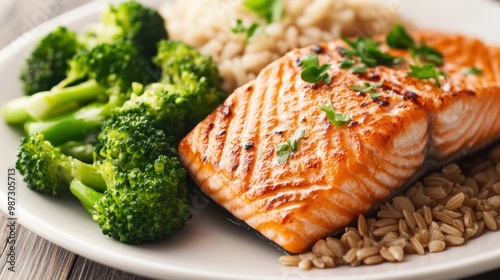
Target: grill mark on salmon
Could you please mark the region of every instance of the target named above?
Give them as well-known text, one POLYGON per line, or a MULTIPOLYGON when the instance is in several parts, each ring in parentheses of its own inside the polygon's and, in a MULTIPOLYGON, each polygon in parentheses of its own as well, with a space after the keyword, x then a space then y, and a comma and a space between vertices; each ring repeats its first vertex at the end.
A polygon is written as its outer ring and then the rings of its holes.
MULTIPOLYGON (((218 108, 187 135, 179 144, 180 159, 202 192, 237 218, 286 251, 296 253, 306 250, 317 240, 345 227, 361 213, 366 213, 397 190, 414 181, 417 176, 425 171, 477 149, 500 137, 500 84, 500 49, 486 45, 477 39, 428 31, 420 31, 413 34, 414 38, 440 51, 444 56, 443 70, 447 77, 442 79, 440 89, 430 80, 421 80, 407 75, 408 65, 404 64, 393 67, 377 66, 361 76, 340 68, 342 53, 337 50, 348 47, 341 41, 317 44, 324 50, 319 55, 320 64, 331 63, 329 71, 333 78, 330 84, 312 85, 301 80, 298 59, 313 51, 314 46, 292 51, 265 68, 256 79, 239 88, 218 108), (278 163, 275 149, 280 143, 284 143, 299 129, 305 130, 305 137, 298 142, 299 147, 284 164, 278 163), (317 105, 326 105, 330 97, 337 112, 349 115, 352 123, 339 127, 334 127, 317 105), (360 85, 366 80, 384 83, 377 91, 382 95, 378 100, 373 100, 366 94, 358 94, 348 86, 360 85), (472 66, 483 70, 483 76, 463 75, 462 68, 472 66)), ((390 49, 382 45, 382 49, 411 61, 408 51, 390 49)))

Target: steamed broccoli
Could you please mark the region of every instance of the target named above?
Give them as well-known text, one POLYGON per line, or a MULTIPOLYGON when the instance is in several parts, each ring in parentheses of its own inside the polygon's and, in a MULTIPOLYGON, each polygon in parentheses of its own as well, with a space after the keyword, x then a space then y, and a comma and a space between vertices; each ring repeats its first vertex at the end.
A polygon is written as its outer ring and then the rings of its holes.
POLYGON ((158 46, 158 52, 153 60, 162 69, 161 83, 174 84, 179 90, 180 96, 184 101, 184 106, 187 111, 187 127, 190 128, 194 126, 216 108, 227 96, 225 92, 220 89, 222 79, 219 74, 217 66, 212 60, 210 56, 203 55, 196 49, 180 41, 170 40, 162 40, 158 46))
POLYGON ((70 156, 83 162, 91 164, 94 162, 94 144, 89 141, 84 140, 80 141, 68 141, 56 147, 64 154, 70 156))
POLYGON ((45 120, 37 121, 29 121, 25 123, 24 128, 27 135, 30 135, 39 133, 44 135, 45 139, 56 145, 60 145, 68 141, 80 141, 86 138, 89 133, 90 132, 100 128, 103 122, 111 113, 111 107, 108 103, 98 102, 94 102, 74 111, 45 120))
POLYGON ((87 186, 77 179, 70 184, 70 190, 81 202, 94 219, 100 226, 104 234, 125 243, 136 244, 164 239, 172 235, 175 231, 180 230, 190 217, 188 193, 185 183, 186 174, 176 157, 170 158, 161 155, 155 162, 146 166, 144 170, 136 168, 117 175, 118 179, 113 186, 102 192, 97 191, 87 186))
POLYGON ((50 89, 65 78, 68 67, 67 61, 74 55, 81 46, 78 41, 76 33, 62 26, 59 26, 40 40, 36 45, 34 49, 26 60, 21 71, 20 77, 25 95, 31 95, 41 91, 45 91, 50 89))
MULTIPOLYGON (((46 119, 70 110, 78 108, 89 102, 101 99, 118 106, 130 97, 133 82, 148 83, 155 81, 156 77, 148 70, 148 63, 143 57, 138 55, 133 45, 125 41, 121 41, 113 44, 101 44, 90 50, 80 50, 69 62, 70 67, 65 79, 49 91, 36 93, 25 100, 24 106, 20 108, 13 106, 19 102, 15 99, 5 103, 3 112, 6 120, 25 111, 34 119, 46 119)), ((24 119, 21 123, 28 120, 24 119)))
POLYGON ((174 146, 170 144, 167 136, 163 130, 157 128, 154 116, 150 115, 142 108, 137 108, 133 110, 121 111, 114 111, 108 119, 102 124, 102 129, 98 135, 95 147, 96 153, 105 160, 112 160, 114 165, 123 170, 131 169, 137 167, 141 168, 153 161, 161 155, 173 156, 177 154, 174 146))
POLYGON ((36 134, 23 139, 18 154, 16 166, 23 176, 29 188, 49 195, 60 196, 63 189, 70 187, 70 191, 76 196, 103 230, 103 233, 122 242, 135 244, 159 240, 168 237, 175 231, 181 229, 190 217, 188 193, 185 181, 186 174, 176 157, 169 157, 162 155, 147 164, 142 168, 134 168, 124 171, 113 165, 113 161, 105 161, 102 165, 98 164, 90 165, 65 155, 43 138, 42 134, 36 134))
MULTIPOLYGON (((115 106, 118 110, 126 110, 136 107, 141 107, 155 117, 159 127, 175 140, 179 140, 189 130, 205 117, 223 101, 226 96, 225 92, 220 89, 220 79, 216 65, 208 56, 201 55, 197 50, 183 43, 176 41, 161 41, 158 55, 155 59, 156 63, 162 66, 163 77, 162 82, 149 84, 144 91, 141 84, 133 84, 131 98, 123 104, 122 108, 115 106)), ((102 123, 111 113, 111 108, 105 104, 99 102, 62 116, 44 121, 29 122, 24 126, 27 134, 39 133, 46 134, 46 139, 58 144, 70 140, 80 140, 88 130, 100 127, 102 123)))
POLYGON ((16 165, 29 188, 42 193, 57 196, 68 190, 76 197, 102 229, 103 233, 122 242, 134 244, 158 240, 169 236, 183 226, 190 217, 186 173, 178 160, 177 143, 184 134, 222 102, 226 95, 220 88, 221 79, 215 64, 208 56, 203 56, 195 49, 180 42, 164 40, 167 36, 163 20, 156 11, 146 8, 134 1, 113 5, 102 15, 100 23, 87 29, 87 33, 79 38, 83 44, 68 61, 65 75, 47 91, 43 91, 8 102, 2 109, 6 122, 24 125, 27 137, 23 138, 18 152, 16 165))
POLYGON ((66 188, 71 181, 76 178, 97 189, 103 190, 106 188, 105 183, 102 177, 93 165, 85 163, 63 154, 49 142, 44 139, 43 135, 36 134, 23 138, 19 149, 17 155, 16 167, 24 177, 24 180, 29 188, 39 192, 55 196, 60 196, 62 189, 66 188))
POLYGON ((131 99, 125 102, 125 104, 116 110, 122 114, 130 114, 130 112, 140 111, 146 114, 154 117, 155 128, 156 127, 162 130, 169 136, 169 140, 173 143, 179 140, 185 134, 186 126, 187 111, 181 98, 184 88, 171 84, 154 83, 149 85, 147 89, 140 95, 132 95, 131 99))
POLYGON ((152 57, 157 53, 157 42, 163 39, 167 39, 168 35, 163 18, 158 12, 143 5, 135 1, 129 1, 109 6, 107 10, 102 13, 100 22, 89 26, 81 39, 88 48, 91 48, 98 44, 114 42, 120 40, 126 40, 131 41, 141 54, 148 58, 152 57))
POLYGON ((162 71, 161 78, 161 82, 172 83, 176 83, 182 80, 182 75, 187 72, 192 73, 198 77, 205 77, 211 86, 218 86, 221 84, 222 80, 218 72, 217 66, 213 61, 211 57, 207 55, 203 55, 195 48, 183 42, 175 40, 161 40, 158 45, 158 51, 156 55, 153 59, 156 64, 160 66, 162 71))

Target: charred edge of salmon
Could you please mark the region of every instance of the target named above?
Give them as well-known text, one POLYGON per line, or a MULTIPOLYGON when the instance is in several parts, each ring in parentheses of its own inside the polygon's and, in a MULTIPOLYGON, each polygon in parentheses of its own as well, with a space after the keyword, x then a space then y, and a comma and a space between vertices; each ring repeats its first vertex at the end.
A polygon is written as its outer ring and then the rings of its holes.
POLYGON ((273 246, 283 253, 290 254, 290 252, 286 251, 279 245, 270 239, 265 236, 242 220, 237 218, 226 209, 213 200, 212 198, 199 189, 199 187, 193 182, 192 187, 193 185, 192 191, 194 195, 199 197, 203 199, 209 203, 213 207, 218 211, 224 215, 227 220, 236 225, 241 227, 250 232, 254 234, 261 239, 265 241, 272 246, 273 246))
MULTIPOLYGON (((365 214, 365 217, 370 218, 375 216, 381 205, 392 200, 395 196, 404 195, 404 192, 424 177, 425 175, 438 170, 451 163, 457 162, 461 165, 470 158, 478 162, 489 149, 496 145, 500 144, 500 138, 498 138, 477 148, 466 153, 460 151, 451 157, 444 161, 439 162, 426 158, 422 166, 407 183, 398 188, 394 189, 392 193, 385 199, 372 207, 369 212, 365 214)), ((225 208, 216 202, 208 195, 203 192, 193 180, 192 185, 193 194, 205 200, 218 211, 224 215, 227 220, 236 225, 241 227, 250 232, 285 254, 296 254, 286 250, 275 242, 268 238, 260 232, 249 225, 244 221, 236 217, 225 208)), ((333 237, 339 237, 343 234, 345 229, 339 229, 329 235, 333 237)), ((353 220, 347 227, 356 227, 357 223, 357 220, 353 220)))

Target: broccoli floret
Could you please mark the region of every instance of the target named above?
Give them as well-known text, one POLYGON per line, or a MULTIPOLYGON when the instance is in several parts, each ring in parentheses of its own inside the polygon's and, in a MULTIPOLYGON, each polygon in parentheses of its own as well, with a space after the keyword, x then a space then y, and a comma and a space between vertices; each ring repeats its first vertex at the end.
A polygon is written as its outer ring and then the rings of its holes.
POLYGON ((15 105, 20 103, 15 99, 5 103, 3 112, 6 119, 12 118, 8 115, 15 115, 22 114, 23 109, 35 120, 46 119, 80 107, 86 103, 98 100, 107 101, 114 106, 119 106, 130 97, 133 82, 148 83, 155 81, 156 77, 149 69, 146 59, 138 55, 136 49, 128 42, 123 41, 112 44, 101 44, 90 50, 79 51, 69 62, 70 67, 66 78, 49 91, 37 93, 31 96, 26 100, 24 108, 20 108, 16 114, 15 105), (79 83, 74 85, 75 81, 79 83))
POLYGON ((186 174, 176 157, 169 157, 162 155, 146 165, 143 169, 135 168, 123 171, 113 165, 111 161, 107 161, 102 165, 92 165, 84 163, 65 155, 42 137, 41 133, 23 139, 18 154, 16 165, 30 189, 54 196, 60 196, 62 191, 68 188, 89 212, 94 220, 99 224, 105 234, 122 242, 136 244, 159 240, 170 236, 173 232, 182 228, 186 221, 190 218, 189 209, 188 193, 185 181, 186 174))
POLYGON ((183 106, 187 111, 187 129, 191 128, 204 118, 218 106, 228 95, 220 88, 222 80, 220 76, 216 65, 213 61, 210 56, 203 55, 196 49, 180 41, 170 40, 171 41, 164 40, 159 42, 158 52, 154 59, 155 63, 161 67, 161 82, 174 85, 174 91, 178 94, 180 99, 176 102, 183 100, 183 106))
POLYGON ((158 41, 169 38, 163 18, 158 12, 135 1, 128 1, 122 3, 109 6, 107 10, 102 13, 100 22, 88 27, 82 40, 89 48, 104 42, 108 43, 120 40, 128 40, 132 42, 139 51, 146 57, 150 58, 156 54, 158 41))
POLYGON ((81 46, 78 41, 76 33, 62 26, 60 26, 39 40, 34 49, 26 60, 20 74, 23 90, 26 95, 31 95, 38 92, 49 90, 65 78, 68 67, 67 61, 76 54, 77 51, 81 46))
POLYGON ((16 167, 23 176, 28 187, 39 192, 55 196, 60 196, 62 191, 72 180, 76 178, 88 185, 101 190, 105 189, 105 182, 102 177, 92 165, 85 163, 63 154, 60 150, 56 148, 49 142, 44 139, 43 135, 36 134, 22 139, 17 155, 16 167))
POLYGON ((200 78, 204 76, 210 86, 220 86, 222 79, 219 74, 217 66, 213 61, 211 57, 207 55, 203 55, 195 48, 186 44, 181 41, 173 40, 163 40, 159 42, 157 55, 153 59, 156 64, 160 67, 162 72, 161 77, 161 82, 172 83, 176 83, 182 80, 183 73, 188 72, 193 74, 200 78))
POLYGON ((224 101, 227 96, 225 92, 218 87, 211 84, 209 80, 204 77, 198 77, 196 74, 188 72, 184 72, 181 76, 179 80, 174 86, 180 98, 177 101, 181 107, 185 108, 187 112, 186 127, 189 131, 191 129, 202 120, 224 101))
POLYGON ((106 160, 112 159, 113 165, 118 167, 122 170, 127 170, 137 167, 141 168, 153 161, 161 155, 167 155, 172 156, 176 155, 176 148, 170 144, 167 136, 163 130, 157 128, 155 118, 149 114, 142 108, 136 108, 136 109, 124 111, 114 111, 109 118, 105 120, 101 130, 97 137, 95 148, 98 155, 106 160))
POLYGON ((123 114, 130 114, 130 112, 143 111, 154 118, 155 126, 164 131, 166 135, 170 137, 173 143, 179 140, 185 130, 186 114, 187 110, 179 103, 183 100, 179 99, 180 95, 177 88, 171 84, 154 83, 149 85, 145 91, 139 95, 132 95, 131 99, 125 102, 121 107, 116 110, 123 114))
POLYGON ((170 236, 176 231, 181 229, 190 217, 188 193, 185 183, 186 174, 176 157, 170 158, 161 155, 155 162, 146 166, 144 170, 136 168, 119 175, 120 178, 113 187, 103 192, 96 191, 77 180, 73 181, 70 186, 70 190, 81 202, 102 229, 103 233, 125 243, 136 244, 164 239, 170 236))

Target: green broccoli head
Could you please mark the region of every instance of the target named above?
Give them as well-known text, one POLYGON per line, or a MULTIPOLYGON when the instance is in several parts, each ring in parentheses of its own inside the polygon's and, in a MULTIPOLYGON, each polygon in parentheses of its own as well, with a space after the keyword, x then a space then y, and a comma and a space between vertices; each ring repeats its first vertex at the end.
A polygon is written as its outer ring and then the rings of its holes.
POLYGON ((162 75, 161 79, 163 82, 174 83, 182 79, 183 73, 188 72, 192 73, 200 78, 204 77, 211 86, 219 87, 222 81, 218 71, 217 66, 213 61, 211 57, 206 55, 202 55, 197 49, 180 41, 172 40, 163 40, 159 42, 157 55, 152 60, 162 69, 162 75))
POLYGON ((54 196, 60 196, 62 190, 66 188, 73 179, 77 178, 89 185, 101 190, 104 189, 104 180, 93 166, 82 162, 66 155, 62 154, 60 150, 44 139, 43 134, 34 134, 22 139, 17 155, 16 167, 19 171, 27 185, 31 189, 46 194, 54 196))
POLYGON ((21 123, 31 119, 42 120, 61 115, 93 101, 109 102, 110 107, 121 106, 131 95, 134 90, 134 83, 149 83, 157 80, 155 73, 145 58, 139 55, 131 43, 126 41, 121 41, 111 44, 103 43, 90 50, 82 50, 77 52, 69 62, 70 67, 67 73, 67 77, 49 91, 39 92, 20 102, 16 99, 6 103, 3 110, 3 115, 13 122, 21 123), (16 118, 19 114, 23 118, 16 118), (25 106, 16 105, 20 103, 25 106))
POLYGON ((152 162, 161 155, 174 155, 176 152, 175 148, 171 147, 164 131, 156 127, 156 123, 154 117, 150 115, 142 108, 124 111, 114 111, 109 118, 104 121, 102 128, 97 137, 97 142, 95 146, 96 151, 102 159, 111 161, 121 170, 126 170, 138 167, 142 168, 149 163, 152 162))
POLYGON ((155 73, 150 67, 148 62, 143 56, 139 55, 136 48, 129 41, 120 41, 113 43, 106 43, 100 44, 89 50, 83 50, 77 53, 70 61, 70 69, 68 73, 68 77, 74 76, 83 77, 93 80, 108 89, 108 95, 126 94, 126 100, 132 91, 132 86, 133 82, 147 84, 156 80, 155 73))
POLYGON ((75 33, 63 26, 59 26, 40 40, 35 47, 26 60, 21 72, 20 77, 25 94, 30 95, 42 91, 49 90, 59 82, 65 78, 68 67, 67 61, 74 55, 81 46, 75 33))
POLYGON ((128 1, 118 4, 109 6, 108 9, 101 14, 101 21, 97 24, 89 27, 83 39, 90 48, 100 43, 106 42, 108 43, 121 40, 126 40, 131 41, 141 54, 149 58, 155 56, 157 49, 157 42, 163 39, 167 39, 168 35, 163 18, 156 10, 146 7, 135 1, 128 1))
POLYGON ((196 124, 203 119, 219 105, 223 102, 227 95, 220 87, 222 80, 220 76, 216 65, 209 56, 202 55, 198 50, 182 42, 173 40, 169 41, 164 40, 159 43, 158 53, 153 60, 161 68, 162 72, 161 82, 171 85, 168 90, 179 97, 176 100, 177 105, 186 109, 187 122, 187 129, 191 129, 196 124))
POLYGON ((178 141, 182 137, 185 130, 186 109, 179 103, 179 95, 176 91, 176 89, 172 84, 154 83, 149 85, 145 91, 139 95, 134 95, 117 110, 126 115, 128 111, 135 111, 137 110, 144 111, 155 119, 156 126, 165 132, 168 136, 174 138, 171 140, 178 141))
POLYGON ((213 85, 205 76, 199 77, 197 74, 188 72, 183 72, 179 78, 178 82, 172 86, 176 89, 172 91, 179 95, 177 100, 178 106, 185 108, 187 112, 186 123, 186 128, 191 129, 202 120, 224 101, 227 96, 225 92, 218 87, 213 85))
POLYGON ((49 142, 44 139, 43 135, 39 134, 28 136, 23 138, 19 149, 17 155, 16 167, 23 176, 24 180, 29 188, 39 192, 55 196, 60 196, 62 186, 67 183, 65 173, 61 170, 68 169, 69 164, 66 157, 49 142))
POLYGON ((159 240, 169 237, 176 231, 181 229, 190 217, 188 192, 185 183, 186 174, 176 157, 160 156, 157 160, 150 164, 143 170, 135 168, 122 175, 127 180, 121 180, 105 192, 101 199, 97 200, 91 213, 93 218, 100 226, 104 234, 125 243, 136 244, 159 240))

